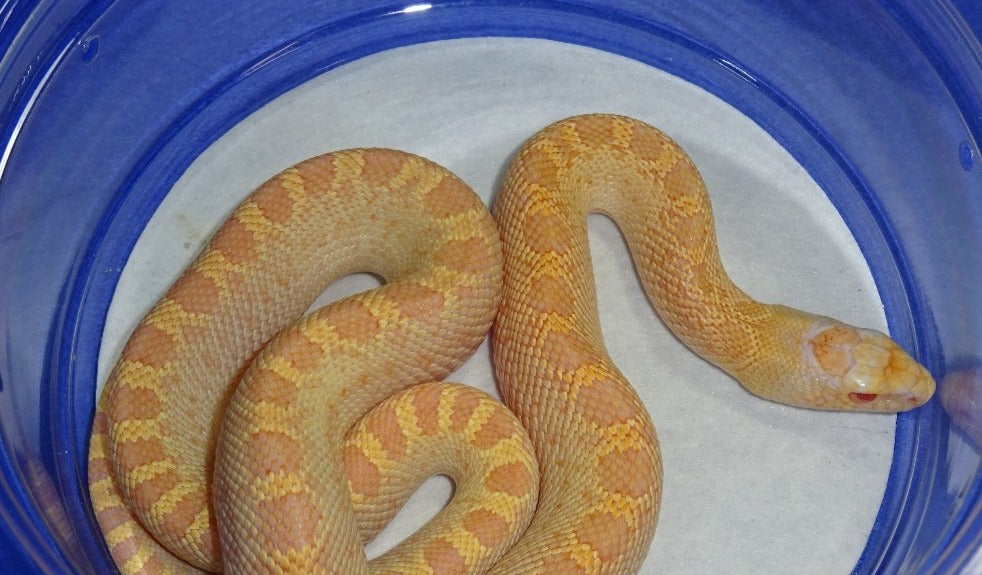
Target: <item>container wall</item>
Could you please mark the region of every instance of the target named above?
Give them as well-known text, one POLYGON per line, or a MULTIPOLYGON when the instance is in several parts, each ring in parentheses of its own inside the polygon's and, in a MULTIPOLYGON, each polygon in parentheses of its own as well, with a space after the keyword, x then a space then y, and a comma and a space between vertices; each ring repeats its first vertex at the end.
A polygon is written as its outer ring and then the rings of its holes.
POLYGON ((922 410, 899 417, 894 472, 858 573, 958 572, 981 545, 980 412, 982 347, 982 265, 982 156, 982 48, 956 9, 945 1, 797 0, 562 2, 435 1, 407 11, 407 2, 245 2, 233 10, 219 1, 67 2, 7 2, 0 11, 0 125, 0 436, 2 553, 21 557, 41 573, 100 572, 110 568, 87 505, 84 461, 101 327, 121 265, 155 206, 196 155, 237 122, 279 94, 323 72, 362 56, 413 43, 472 36, 530 36, 586 45, 632 57, 704 87, 747 114, 787 148, 829 195, 860 244, 876 279, 893 334, 942 381, 939 398, 922 410))

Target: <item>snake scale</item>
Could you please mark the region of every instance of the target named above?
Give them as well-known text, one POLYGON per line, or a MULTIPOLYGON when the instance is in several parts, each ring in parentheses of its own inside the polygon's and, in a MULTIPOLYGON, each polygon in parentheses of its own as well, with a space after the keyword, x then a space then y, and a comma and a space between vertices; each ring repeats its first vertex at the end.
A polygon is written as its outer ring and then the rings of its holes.
POLYGON ((249 572, 254 573, 619 574, 637 572, 654 534, 660 502, 661 461, 654 428, 642 403, 604 350, 587 241, 586 214, 601 212, 614 219, 624 235, 649 299, 666 325, 692 350, 765 399, 808 408, 897 412, 923 405, 935 391, 931 375, 885 335, 786 307, 756 302, 730 282, 719 259, 709 198, 693 162, 676 143, 651 126, 626 117, 596 114, 565 119, 543 129, 521 146, 509 168, 491 214, 466 184, 435 163, 405 152, 381 149, 344 150, 306 160, 273 177, 245 200, 133 332, 102 394, 93 427, 89 464, 91 500, 114 560, 123 573, 249 572), (433 520, 394 549, 369 563, 363 549, 421 482, 432 474, 448 474, 455 482, 455 497, 433 520), (495 370, 506 408, 482 393, 459 384, 437 383, 468 358, 491 329, 495 370), (323 287, 339 277, 365 270, 382 276, 384 285, 305 313, 323 287))

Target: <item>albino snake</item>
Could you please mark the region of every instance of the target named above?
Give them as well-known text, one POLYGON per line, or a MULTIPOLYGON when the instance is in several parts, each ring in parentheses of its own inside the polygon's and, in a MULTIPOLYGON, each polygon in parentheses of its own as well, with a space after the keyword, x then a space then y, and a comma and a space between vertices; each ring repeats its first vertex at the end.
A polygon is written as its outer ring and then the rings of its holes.
POLYGON ((135 329, 106 387, 96 417, 89 456, 92 503, 116 563, 125 573, 192 572, 201 569, 235 572, 356 573, 636 573, 655 531, 660 499, 661 463, 655 432, 644 407, 606 354, 601 336, 586 234, 586 214, 602 211, 619 224, 650 300, 664 322, 690 349, 735 377, 754 395, 809 408, 902 411, 924 404, 935 390, 931 376, 885 335, 778 305, 756 303, 730 282, 719 259, 708 195, 691 159, 664 134, 636 120, 604 114, 564 119, 533 136, 516 155, 493 209, 498 231, 486 208, 464 183, 434 163, 406 153, 379 149, 346 150, 307 160, 275 176, 241 204, 198 257, 135 329), (362 542, 374 536, 421 481, 433 474, 448 474, 456 481, 455 498, 434 520, 391 552, 367 563, 362 542), (470 387, 437 383, 471 354, 493 323, 494 366, 508 410, 470 387), (385 285, 303 315, 312 301, 333 279, 361 270, 382 275, 385 285))

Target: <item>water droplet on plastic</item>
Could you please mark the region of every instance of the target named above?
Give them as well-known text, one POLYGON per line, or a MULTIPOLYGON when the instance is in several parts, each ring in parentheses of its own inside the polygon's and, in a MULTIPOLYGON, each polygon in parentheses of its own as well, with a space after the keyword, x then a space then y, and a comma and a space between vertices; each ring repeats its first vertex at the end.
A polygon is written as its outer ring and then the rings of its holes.
POLYGON ((82 39, 80 43, 81 57, 84 62, 88 63, 95 59, 99 49, 99 36, 89 36, 82 39))
POLYGON ((972 170, 974 166, 974 151, 969 142, 963 141, 959 147, 959 156, 962 167, 967 171, 972 170))

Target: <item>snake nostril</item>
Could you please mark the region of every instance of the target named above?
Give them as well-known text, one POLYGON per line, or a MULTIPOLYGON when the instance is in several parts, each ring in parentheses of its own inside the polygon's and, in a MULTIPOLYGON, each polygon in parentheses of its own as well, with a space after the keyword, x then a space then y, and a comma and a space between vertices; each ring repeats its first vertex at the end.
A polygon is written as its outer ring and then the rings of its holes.
POLYGON ((855 403, 868 403, 873 401, 878 398, 878 394, 868 393, 850 393, 849 396, 855 403))

